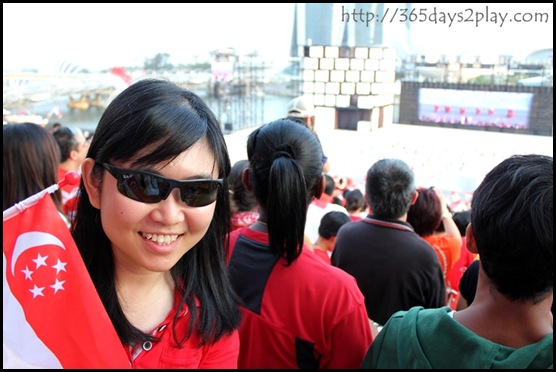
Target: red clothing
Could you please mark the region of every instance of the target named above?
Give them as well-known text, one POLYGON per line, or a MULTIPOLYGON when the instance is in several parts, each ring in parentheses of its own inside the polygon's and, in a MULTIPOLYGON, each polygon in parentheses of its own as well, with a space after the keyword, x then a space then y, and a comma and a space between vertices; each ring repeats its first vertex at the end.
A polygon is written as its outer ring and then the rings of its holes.
POLYGON ((466 247, 466 240, 465 235, 462 239, 461 254, 459 259, 452 268, 449 278, 449 283, 451 288, 459 292, 459 285, 461 278, 469 265, 476 260, 478 256, 468 251, 466 247))
MULTIPOLYGON (((199 335, 194 333, 191 339, 184 343, 183 347, 179 348, 175 343, 172 330, 172 321, 177 308, 174 308, 160 325, 150 333, 162 339, 157 342, 146 342, 137 346, 131 351, 127 348, 129 358, 132 362, 132 369, 173 369, 177 368, 190 369, 237 369, 237 363, 239 351, 239 335, 237 330, 230 336, 223 337, 216 343, 199 348, 195 348, 199 339, 199 335)), ((188 311, 183 311, 178 320, 177 329, 186 329, 189 318, 188 311)), ((179 294, 176 292, 176 307, 179 302, 179 294)))
POLYGON ((450 277, 452 268, 460 257, 461 253, 461 245, 458 239, 449 235, 430 235, 421 237, 432 246, 437 255, 440 262, 446 285, 449 284, 449 277, 450 277))
POLYGON ((314 246, 313 248, 313 252, 319 257, 324 260, 325 263, 331 264, 331 259, 327 251, 317 248, 319 247, 314 246))
POLYGON ((333 198, 332 196, 325 193, 322 193, 321 197, 319 198, 315 198, 312 200, 312 204, 319 206, 321 208, 325 208, 328 204, 333 202, 333 198))
MULTIPOLYGON (((79 183, 75 184, 76 185, 67 184, 61 187, 62 201, 62 208, 64 213, 69 220, 72 221, 76 212, 78 199, 79 183)), ((62 168, 58 168, 58 180, 62 180, 69 171, 62 168)))
POLYGON ((231 220, 231 231, 235 230, 242 227, 249 226, 255 223, 259 217, 259 213, 252 211, 246 211, 242 212, 237 212, 232 215, 231 220))
POLYGON ((234 231, 230 234, 231 254, 229 262, 230 275, 234 288, 242 300, 243 320, 239 330, 241 346, 238 367, 259 369, 274 368, 282 369, 299 368, 331 368, 356 369, 360 367, 365 354, 373 339, 363 297, 354 278, 342 270, 326 264, 305 246, 300 256, 290 266, 286 266, 285 260, 272 253, 268 246, 268 234, 255 231, 248 227, 234 231))

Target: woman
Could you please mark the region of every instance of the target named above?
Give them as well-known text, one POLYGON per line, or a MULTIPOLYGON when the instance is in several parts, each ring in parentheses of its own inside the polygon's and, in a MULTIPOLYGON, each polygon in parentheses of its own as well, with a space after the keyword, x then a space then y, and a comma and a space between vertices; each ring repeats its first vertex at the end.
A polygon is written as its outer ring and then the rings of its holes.
POLYGON ((82 180, 73 236, 108 313, 123 344, 127 347, 132 368, 237 368, 239 312, 226 272, 224 239, 229 230, 229 205, 227 179, 230 169, 230 163, 224 138, 217 120, 207 106, 197 95, 165 80, 146 79, 131 85, 114 99, 102 116, 82 166, 82 180))
MULTIPOLYGON (((8 124, 3 126, 3 211, 12 206, 58 182, 58 168, 60 160, 60 152, 57 142, 51 133, 39 125, 32 123, 23 123, 19 124, 8 124)), ((62 210, 62 192, 58 190, 50 194, 62 218, 69 227, 69 222, 62 210)))
POLYGON ((325 263, 303 244, 307 208, 312 199, 321 195, 324 188, 322 153, 320 142, 308 128, 288 119, 281 119, 258 128, 250 134, 247 144, 249 167, 242 175, 246 189, 253 191, 259 204, 260 219, 254 224, 234 231, 230 234, 230 243, 233 248, 229 263, 231 279, 236 291, 241 296, 244 319, 240 328, 241 347, 238 367, 262 369, 269 368, 359 368, 368 347, 373 339, 363 297, 354 278, 343 271, 325 263))
POLYGON ((441 191, 437 189, 420 187, 417 191, 419 195, 416 201, 410 208, 407 215, 407 220, 412 226, 417 234, 430 244, 437 255, 442 268, 444 280, 446 285, 447 293, 447 304, 452 305, 453 298, 449 280, 452 268, 460 257, 461 253, 462 237, 450 211, 449 210, 445 199, 441 191))

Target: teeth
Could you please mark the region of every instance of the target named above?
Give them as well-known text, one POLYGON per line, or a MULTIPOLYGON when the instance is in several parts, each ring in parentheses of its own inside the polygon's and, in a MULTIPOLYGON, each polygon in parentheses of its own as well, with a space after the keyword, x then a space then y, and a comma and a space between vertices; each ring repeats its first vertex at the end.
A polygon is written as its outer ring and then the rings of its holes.
POLYGON ((155 242, 160 245, 165 245, 169 244, 173 242, 177 239, 178 235, 168 235, 156 234, 144 233, 141 235, 147 239, 155 242))

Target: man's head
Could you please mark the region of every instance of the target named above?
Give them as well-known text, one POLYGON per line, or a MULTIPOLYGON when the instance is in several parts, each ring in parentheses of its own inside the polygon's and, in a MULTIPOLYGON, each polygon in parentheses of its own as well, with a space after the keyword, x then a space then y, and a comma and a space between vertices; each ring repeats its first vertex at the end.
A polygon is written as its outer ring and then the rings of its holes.
POLYGON ((303 96, 299 96, 291 100, 288 104, 287 113, 287 117, 294 120, 305 124, 312 130, 314 130, 315 120, 315 108, 308 98, 303 96))
POLYGON ((415 181, 413 172, 409 166, 403 161, 399 159, 383 159, 378 161, 368 170, 366 180, 366 197, 374 216, 381 218, 397 219, 407 214, 411 204, 415 202, 417 195, 415 181))
POLYGON ((53 133, 53 134, 59 146, 61 155, 61 163, 65 165, 62 167, 72 170, 78 170, 81 164, 87 156, 88 145, 82 131, 79 129, 74 129, 62 126, 53 133))
POLYGON ((553 157, 538 155, 514 155, 501 162, 488 173, 473 194, 471 209, 471 224, 467 227, 466 243, 470 252, 479 253, 482 268, 496 289, 505 296, 514 301, 532 300, 536 303, 544 299, 553 289, 553 157))

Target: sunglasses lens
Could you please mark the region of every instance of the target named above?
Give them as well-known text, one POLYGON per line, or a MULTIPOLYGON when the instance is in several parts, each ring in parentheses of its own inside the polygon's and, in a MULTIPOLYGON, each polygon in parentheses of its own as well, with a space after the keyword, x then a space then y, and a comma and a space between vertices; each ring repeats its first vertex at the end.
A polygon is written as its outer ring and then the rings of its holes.
POLYGON ((164 178, 147 172, 135 171, 117 167, 103 162, 103 166, 117 179, 117 188, 121 194, 131 199, 144 203, 157 203, 167 198, 174 188, 179 188, 182 201, 189 206, 194 207, 200 207, 208 205, 214 202, 217 198, 218 193, 221 187, 221 180, 200 180, 180 181, 164 178))
POLYGON ((165 180, 149 175, 138 173, 133 173, 129 173, 121 176, 118 181, 118 190, 124 195, 134 200, 146 203, 158 203, 167 196, 169 185, 165 180))
POLYGON ((201 207, 210 204, 216 200, 220 186, 219 182, 209 181, 199 181, 193 182, 187 184, 181 185, 180 189, 182 200, 188 205, 192 207, 201 207))

